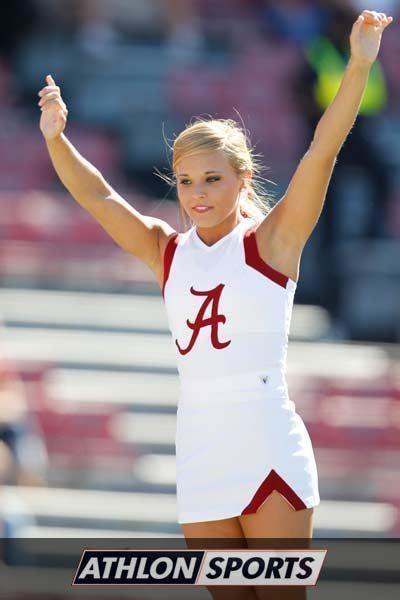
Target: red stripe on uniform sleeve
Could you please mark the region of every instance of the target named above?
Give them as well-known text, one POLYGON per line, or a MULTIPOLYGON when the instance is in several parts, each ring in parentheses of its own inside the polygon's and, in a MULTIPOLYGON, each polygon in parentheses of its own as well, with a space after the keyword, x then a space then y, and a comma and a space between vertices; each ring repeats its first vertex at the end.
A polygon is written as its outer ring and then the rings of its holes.
POLYGON ((162 295, 164 299, 164 294, 165 286, 169 276, 172 263, 173 259, 179 240, 179 233, 176 233, 168 242, 165 250, 163 263, 164 267, 162 295))
POLYGON ((251 228, 244 233, 244 240, 245 260, 247 265, 253 268, 282 287, 286 288, 287 284, 289 278, 267 264, 259 255, 254 227, 251 228))

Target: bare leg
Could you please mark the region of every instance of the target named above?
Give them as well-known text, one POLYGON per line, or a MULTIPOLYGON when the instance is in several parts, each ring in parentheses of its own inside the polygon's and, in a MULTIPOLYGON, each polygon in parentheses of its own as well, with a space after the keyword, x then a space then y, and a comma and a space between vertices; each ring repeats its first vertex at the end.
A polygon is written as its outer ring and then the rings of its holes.
MULTIPOLYGON (((183 524, 182 527, 188 548, 216 548, 237 549, 248 548, 238 517, 223 519, 222 520, 183 524)), ((253 586, 206 586, 211 595, 214 600, 258 600, 253 586)))
MULTIPOLYGON (((313 508, 296 511, 285 499, 282 495, 275 490, 261 506, 256 513, 244 515, 238 517, 248 544, 248 548, 265 549, 272 547, 269 541, 273 539, 273 547, 281 545, 282 549, 290 547, 290 543, 284 542, 293 538, 301 538, 301 547, 307 548, 313 532, 313 508)), ((278 586, 253 586, 258 600, 307 600, 306 587, 278 586)))

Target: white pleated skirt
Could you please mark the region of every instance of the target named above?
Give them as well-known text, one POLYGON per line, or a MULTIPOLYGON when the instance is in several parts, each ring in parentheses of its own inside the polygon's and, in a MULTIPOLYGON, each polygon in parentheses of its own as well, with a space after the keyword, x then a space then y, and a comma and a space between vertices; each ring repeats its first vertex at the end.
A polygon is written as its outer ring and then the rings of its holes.
POLYGON ((178 523, 188 523, 223 519, 256 512, 274 490, 278 491, 296 511, 316 506, 320 503, 317 469, 310 437, 303 421, 289 397, 284 373, 278 367, 234 376, 199 380, 181 384, 177 413, 176 450, 178 523))

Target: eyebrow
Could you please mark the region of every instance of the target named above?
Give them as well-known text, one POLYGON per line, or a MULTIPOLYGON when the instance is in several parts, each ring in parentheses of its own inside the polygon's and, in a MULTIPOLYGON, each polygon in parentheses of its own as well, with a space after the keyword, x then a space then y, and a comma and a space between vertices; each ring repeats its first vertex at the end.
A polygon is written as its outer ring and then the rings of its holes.
MULTIPOLYGON (((218 171, 207 171, 203 174, 208 175, 206 174, 217 173, 222 173, 218 171)), ((190 175, 186 174, 181 173, 183 174, 178 174, 178 177, 182 177, 183 176, 187 177, 190 175)))

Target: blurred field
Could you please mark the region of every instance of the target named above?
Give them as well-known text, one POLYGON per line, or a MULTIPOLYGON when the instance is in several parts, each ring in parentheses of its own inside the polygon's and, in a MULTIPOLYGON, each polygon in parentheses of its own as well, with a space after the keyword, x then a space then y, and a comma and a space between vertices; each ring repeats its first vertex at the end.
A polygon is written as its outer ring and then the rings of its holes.
MULTIPOLYGON (((37 418, 49 453, 48 481, 50 488, 6 487, 2 490, 10 504, 19 498, 35 522, 18 534, 47 537, 135 535, 180 535, 180 526, 176 523, 174 442, 178 382, 172 347, 161 295, 92 293, 7 288, 0 291, 0 301, 6 326, 3 338, 9 357, 20 365, 29 391, 30 409, 37 418)), ((308 332, 326 330, 329 318, 317 308, 300 306, 295 308, 288 366, 289 391, 308 428, 314 444, 319 472, 322 502, 315 515, 316 536, 398 536, 400 499, 397 481, 397 459, 400 454, 398 413, 400 397, 400 374, 398 370, 398 346, 301 341, 307 321, 308 332)))

